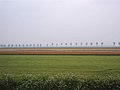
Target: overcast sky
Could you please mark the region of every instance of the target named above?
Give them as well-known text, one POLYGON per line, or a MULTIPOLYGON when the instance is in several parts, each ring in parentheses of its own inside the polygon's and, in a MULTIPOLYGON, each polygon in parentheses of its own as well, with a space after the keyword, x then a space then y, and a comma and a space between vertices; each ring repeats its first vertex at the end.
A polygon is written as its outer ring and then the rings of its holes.
POLYGON ((120 40, 120 0, 0 0, 0 43, 48 43, 55 42, 53 43, 59 42, 57 43, 64 42, 93 42, 99 41, 97 42, 103 42, 107 44, 111 44, 114 41, 119 42, 120 40))

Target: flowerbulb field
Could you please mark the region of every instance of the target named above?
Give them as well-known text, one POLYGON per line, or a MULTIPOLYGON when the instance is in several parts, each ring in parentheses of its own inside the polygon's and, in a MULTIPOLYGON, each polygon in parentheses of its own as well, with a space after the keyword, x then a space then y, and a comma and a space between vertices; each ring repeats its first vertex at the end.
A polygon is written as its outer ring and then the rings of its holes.
POLYGON ((87 55, 39 55, 0 55, 0 90, 120 90, 120 56, 109 56, 105 55, 103 56, 95 55, 97 56, 87 55))
POLYGON ((0 73, 3 74, 14 74, 12 75, 19 74, 48 74, 52 75, 61 74, 69 74, 73 73, 78 75, 87 74, 96 74, 113 73, 120 72, 120 56, 99 56, 81 55, 83 56, 79 55, 0 55, 0 73))

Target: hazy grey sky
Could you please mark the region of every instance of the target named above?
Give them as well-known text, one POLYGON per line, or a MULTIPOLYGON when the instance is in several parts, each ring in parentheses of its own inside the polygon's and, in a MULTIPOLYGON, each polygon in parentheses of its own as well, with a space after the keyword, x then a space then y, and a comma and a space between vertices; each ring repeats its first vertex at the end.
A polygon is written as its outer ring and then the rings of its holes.
POLYGON ((0 0, 0 43, 46 43, 55 42, 53 43, 60 42, 91 42, 102 41, 108 44, 112 43, 112 41, 120 41, 120 0, 0 0))

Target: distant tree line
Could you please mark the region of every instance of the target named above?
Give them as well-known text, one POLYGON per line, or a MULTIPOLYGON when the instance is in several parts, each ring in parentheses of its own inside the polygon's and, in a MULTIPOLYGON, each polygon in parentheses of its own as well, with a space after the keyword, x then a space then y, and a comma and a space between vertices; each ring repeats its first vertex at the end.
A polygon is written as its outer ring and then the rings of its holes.
MULTIPOLYGON (((86 46, 87 47, 88 46, 92 47, 93 45, 94 47, 97 46, 95 47, 100 46, 98 47, 102 46, 100 47, 104 46, 104 43, 102 42, 98 42, 92 43, 94 42, 87 43, 89 42, 84 43, 80 42, 82 43, 76 43, 78 42, 74 43, 70 42, 71 43, 53 43, 44 45, 42 44, 0 44, 0 47, 4 47, 2 48, 7 47, 63 47, 61 46, 66 47, 73 47, 71 46, 75 47, 79 47, 86 46)), ((117 45, 120 46, 120 42, 113 42, 112 45, 115 46, 117 45)))

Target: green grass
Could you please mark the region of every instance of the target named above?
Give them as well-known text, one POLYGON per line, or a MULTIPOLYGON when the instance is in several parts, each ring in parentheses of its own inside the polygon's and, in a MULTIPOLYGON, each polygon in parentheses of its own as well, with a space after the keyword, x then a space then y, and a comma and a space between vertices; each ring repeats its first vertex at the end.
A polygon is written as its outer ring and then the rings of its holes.
POLYGON ((85 55, 0 55, 0 90, 120 90, 120 56, 105 56, 99 55, 101 56, 85 55))
POLYGON ((75 55, 77 56, 67 55, 0 55, 0 73, 3 74, 49 74, 53 75, 58 74, 68 74, 73 73, 78 75, 89 74, 94 74, 111 73, 116 73, 120 72, 120 56, 87 56, 81 55, 83 56, 75 55))

